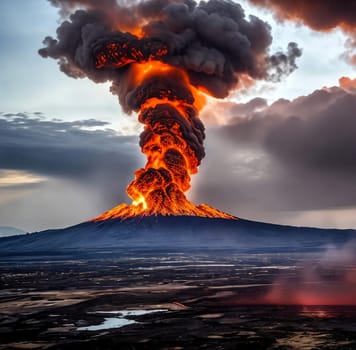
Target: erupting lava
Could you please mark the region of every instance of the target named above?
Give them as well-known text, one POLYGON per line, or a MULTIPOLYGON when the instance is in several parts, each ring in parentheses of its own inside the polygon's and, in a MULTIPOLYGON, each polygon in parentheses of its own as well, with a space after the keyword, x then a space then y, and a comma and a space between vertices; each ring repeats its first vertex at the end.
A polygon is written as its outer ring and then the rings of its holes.
POLYGON ((205 136, 204 127, 198 115, 205 102, 203 92, 217 98, 225 98, 236 88, 241 77, 247 77, 252 81, 256 79, 267 79, 277 81, 284 75, 290 74, 296 67, 296 58, 302 54, 296 43, 290 42, 286 52, 269 53, 272 40, 270 25, 255 16, 246 17, 240 4, 227 0, 208 0, 204 1, 184 0, 135 0, 130 1, 50 0, 53 5, 59 7, 63 20, 57 30, 57 38, 47 36, 44 41, 45 46, 38 51, 41 56, 56 59, 62 72, 73 78, 88 78, 97 83, 111 82, 111 92, 119 97, 119 101, 125 112, 137 112, 144 129, 140 137, 140 146, 147 159, 146 167, 136 171, 135 178, 127 188, 127 192, 133 201, 131 205, 122 204, 92 220, 101 220, 146 215, 189 215, 226 218, 233 217, 203 204, 198 206, 187 200, 185 193, 190 187, 190 176, 196 172, 205 154, 203 144, 205 136))
POLYGON ((117 40, 105 43, 104 47, 99 47, 95 56, 95 64, 97 69, 118 69, 130 64, 130 71, 133 83, 137 87, 130 97, 133 109, 139 112, 139 121, 145 125, 144 130, 140 136, 140 144, 142 152, 147 156, 147 162, 146 167, 135 171, 135 178, 128 186, 127 193, 133 201, 131 205, 122 204, 95 218, 94 221, 118 218, 126 218, 134 216, 155 215, 189 215, 209 217, 234 218, 234 217, 204 204, 197 206, 188 201, 184 193, 190 188, 190 175, 196 173, 201 160, 205 155, 203 145, 205 136, 204 127, 198 116, 199 108, 203 107, 205 99, 199 90, 190 84, 188 75, 182 69, 163 63, 157 59, 168 53, 168 48, 158 41, 141 40, 136 38, 129 41, 121 42, 117 40))

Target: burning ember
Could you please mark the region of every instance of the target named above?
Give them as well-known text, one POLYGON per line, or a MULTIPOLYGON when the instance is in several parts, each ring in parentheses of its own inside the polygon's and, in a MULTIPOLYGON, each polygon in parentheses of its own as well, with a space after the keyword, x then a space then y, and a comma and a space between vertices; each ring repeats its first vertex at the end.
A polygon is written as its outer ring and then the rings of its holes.
POLYGON ((191 175, 197 173, 198 167, 205 154, 203 144, 205 136, 203 124, 198 115, 205 102, 204 93, 223 99, 236 87, 240 76, 248 76, 253 79, 278 79, 280 74, 289 73, 296 67, 295 58, 301 55, 296 43, 289 43, 287 54, 279 53, 269 56, 268 51, 271 42, 270 27, 255 16, 247 21, 240 5, 225 0, 212 0, 198 4, 191 0, 159 0, 133 1, 131 5, 114 1, 70 0, 49 0, 66 15, 71 14, 57 30, 57 39, 47 37, 43 43, 47 46, 39 51, 42 56, 58 59, 61 70, 68 75, 75 78, 87 77, 96 82, 112 81, 111 92, 119 96, 120 102, 125 112, 137 111, 140 124, 144 124, 144 130, 140 136, 140 146, 147 159, 147 166, 136 171, 134 180, 128 186, 127 193, 132 200, 132 205, 122 204, 97 217, 94 221, 145 215, 189 215, 226 218, 235 218, 204 204, 197 206, 186 199, 185 192, 189 191, 191 175))

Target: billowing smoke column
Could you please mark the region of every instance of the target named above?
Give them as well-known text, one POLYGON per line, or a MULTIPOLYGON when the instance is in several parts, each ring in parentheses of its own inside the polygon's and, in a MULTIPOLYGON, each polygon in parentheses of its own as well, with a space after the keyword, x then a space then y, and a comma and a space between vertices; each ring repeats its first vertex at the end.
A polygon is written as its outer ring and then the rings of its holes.
POLYGON ((204 204, 196 206, 187 200, 184 193, 190 188, 190 175, 195 173, 205 153, 203 143, 205 137, 203 125, 197 114, 204 104, 202 92, 222 99, 244 78, 279 80, 282 75, 288 74, 296 68, 295 59, 302 53, 294 42, 289 44, 287 53, 267 54, 272 39, 269 25, 252 15, 247 21, 240 5, 229 1, 217 0, 203 1, 198 4, 191 0, 153 0, 134 2, 126 6, 114 0, 97 1, 91 0, 52 0, 53 5, 61 7, 62 16, 69 16, 57 30, 57 39, 47 37, 44 41, 46 47, 38 51, 42 56, 58 59, 61 71, 74 78, 87 77, 96 82, 112 81, 111 92, 118 95, 120 103, 126 112, 138 111, 139 121, 145 126, 139 140, 142 151, 147 157, 147 166, 135 172, 135 178, 127 188, 127 192, 133 201, 132 205, 123 204, 99 216, 97 220, 138 215, 192 215, 216 217, 232 217, 204 204))

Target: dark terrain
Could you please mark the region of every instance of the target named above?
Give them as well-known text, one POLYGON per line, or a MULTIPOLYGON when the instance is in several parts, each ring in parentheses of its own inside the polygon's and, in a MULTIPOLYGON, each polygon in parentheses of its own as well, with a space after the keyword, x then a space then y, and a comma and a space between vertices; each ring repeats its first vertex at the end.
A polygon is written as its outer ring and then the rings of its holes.
POLYGON ((244 254, 232 250, 210 251, 109 251, 101 251, 96 257, 83 255, 43 256, 9 257, 1 262, 0 327, 1 349, 322 349, 356 349, 356 306, 292 306, 262 305, 261 301, 275 279, 282 272, 293 278, 299 272, 301 261, 313 261, 316 267, 318 260, 318 255, 296 253, 280 254, 244 254), (119 328, 105 329, 94 331, 78 330, 79 327, 101 324, 108 317, 116 317, 109 312, 129 309, 141 310, 158 309, 164 311, 138 316, 127 316, 138 322, 119 328))
POLYGON ((319 251, 329 244, 340 246, 351 240, 356 238, 356 230, 321 229, 275 225, 250 221, 241 219, 235 220, 230 219, 208 218, 189 216, 158 216, 156 217, 137 217, 125 220, 115 219, 96 222, 86 222, 63 229, 48 230, 25 235, 4 238, 0 239, 0 252, 27 252, 39 251, 50 252, 76 249, 82 251, 102 249, 115 247, 120 248, 178 248, 228 248, 235 247, 239 249, 290 251, 319 251))
POLYGON ((356 283, 356 265, 352 259, 339 264, 325 264, 325 244, 332 243, 328 250, 332 256, 346 255, 343 245, 354 236, 354 231, 335 231, 295 228, 254 223, 242 220, 216 224, 198 220, 186 225, 186 230, 176 224, 169 229, 164 221, 155 226, 153 221, 144 221, 144 229, 128 225, 125 230, 115 222, 90 225, 86 223, 66 230, 57 230, 0 240, 0 349, 120 349, 124 350, 154 349, 158 350, 203 349, 356 349, 356 301, 342 306, 342 296, 348 293, 352 302, 356 283), (331 293, 337 305, 319 305, 331 293), (307 269, 309 278, 302 277, 307 269), (85 227, 89 233, 85 241, 85 227), (49 236, 58 244, 52 244, 49 236))

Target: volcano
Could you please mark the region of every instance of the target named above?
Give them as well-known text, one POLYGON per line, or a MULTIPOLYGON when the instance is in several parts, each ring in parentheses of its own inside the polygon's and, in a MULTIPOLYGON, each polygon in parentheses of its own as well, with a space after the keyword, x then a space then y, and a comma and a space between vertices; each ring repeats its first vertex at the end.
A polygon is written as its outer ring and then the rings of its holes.
POLYGON ((0 238, 0 252, 4 253, 65 252, 95 252, 103 250, 118 251, 125 249, 173 250, 178 249, 233 249, 238 251, 275 252, 292 252, 319 251, 330 245, 337 247, 342 245, 351 240, 356 239, 356 230, 319 229, 315 228, 284 226, 239 219, 210 218, 193 216, 144 216, 125 219, 113 219, 90 221, 84 222, 77 225, 61 229, 55 229, 31 233, 20 236, 0 238))

